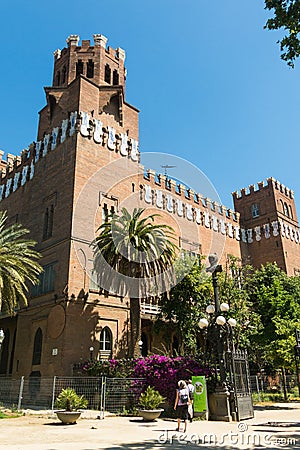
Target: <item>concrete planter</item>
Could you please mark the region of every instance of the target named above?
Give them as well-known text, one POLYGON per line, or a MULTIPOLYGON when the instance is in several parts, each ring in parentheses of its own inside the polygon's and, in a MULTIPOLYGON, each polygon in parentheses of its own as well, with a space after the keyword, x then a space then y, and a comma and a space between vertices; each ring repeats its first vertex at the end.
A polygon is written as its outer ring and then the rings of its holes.
POLYGON ((153 421, 158 418, 164 409, 145 410, 141 409, 138 411, 140 416, 144 418, 142 419, 145 421, 153 421))
POLYGON ((80 417, 81 413, 80 411, 65 411, 61 410, 63 411, 55 411, 56 414, 59 420, 61 420, 62 423, 67 424, 75 424, 78 418, 80 417))

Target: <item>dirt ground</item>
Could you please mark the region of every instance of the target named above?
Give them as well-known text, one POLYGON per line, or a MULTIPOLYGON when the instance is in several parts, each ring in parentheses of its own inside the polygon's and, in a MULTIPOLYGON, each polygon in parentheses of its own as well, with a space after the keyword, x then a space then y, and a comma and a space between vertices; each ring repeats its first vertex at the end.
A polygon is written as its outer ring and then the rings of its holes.
POLYGON ((160 419, 155 422, 143 422, 141 418, 135 417, 126 417, 106 416, 104 420, 97 419, 97 412, 85 411, 82 418, 74 425, 62 425, 52 412, 40 412, 26 411, 23 417, 0 420, 0 450, 88 450, 105 449, 110 450, 125 449, 139 450, 164 449, 168 448, 177 449, 189 448, 187 450, 202 449, 244 449, 260 448, 278 449, 283 448, 300 449, 300 402, 292 404, 278 404, 266 407, 256 407, 255 418, 239 423, 233 423, 194 420, 188 427, 187 434, 175 432, 176 424, 175 420, 164 420, 160 419))

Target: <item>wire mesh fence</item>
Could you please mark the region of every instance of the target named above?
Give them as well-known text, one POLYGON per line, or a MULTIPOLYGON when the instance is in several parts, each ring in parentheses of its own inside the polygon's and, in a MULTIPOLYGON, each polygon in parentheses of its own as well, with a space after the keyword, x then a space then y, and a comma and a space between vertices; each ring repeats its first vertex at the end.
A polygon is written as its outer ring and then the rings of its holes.
POLYGON ((119 413, 131 411, 137 406, 140 395, 146 385, 146 381, 142 379, 116 378, 106 378, 105 382, 104 409, 111 412, 115 413, 119 413))
POLYGON ((146 383, 143 379, 116 378, 96 377, 60 377, 56 376, 52 378, 36 377, 14 379, 7 377, 0 377, 0 403, 10 407, 38 409, 55 409, 55 400, 63 388, 71 388, 75 390, 78 395, 83 395, 88 401, 88 409, 99 410, 100 417, 104 417, 104 411, 115 413, 121 413, 130 411, 137 406, 139 397, 144 388, 146 383))
POLYGON ((17 380, 10 377, 1 377, 0 380, 0 402, 5 405, 12 406, 17 406, 19 401, 20 388, 21 382, 22 379, 17 379, 17 380))
MULTIPOLYGON (((267 376, 268 375, 260 376, 250 376, 251 391, 259 394, 262 393, 283 393, 284 387, 283 378, 281 374, 277 374, 275 377, 267 376)), ((286 388, 287 392, 291 394, 296 393, 297 395, 298 389, 297 375, 286 375, 285 379, 286 388)))
MULTIPOLYGON (((74 389, 78 395, 84 395, 88 402, 88 409, 98 410, 100 417, 104 417, 104 411, 119 414, 132 411, 138 404, 139 396, 146 386, 145 380, 133 378, 81 377, 60 377, 56 376, 51 378, 43 377, 32 377, 15 379, 11 377, 0 377, 0 403, 8 407, 39 409, 55 409, 55 400, 62 389, 70 387, 74 389)), ((250 376, 251 392, 259 394, 264 393, 283 393, 283 381, 281 375, 274 377, 268 377, 250 376)), ((297 377, 294 375, 286 375, 286 387, 288 393, 295 393, 297 396, 298 388, 297 377)))

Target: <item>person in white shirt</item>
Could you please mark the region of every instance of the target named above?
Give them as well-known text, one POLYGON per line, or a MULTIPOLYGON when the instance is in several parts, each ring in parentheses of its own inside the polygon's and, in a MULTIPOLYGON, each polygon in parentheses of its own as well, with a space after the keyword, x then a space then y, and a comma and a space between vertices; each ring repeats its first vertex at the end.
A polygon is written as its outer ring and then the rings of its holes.
POLYGON ((177 410, 177 423, 178 425, 176 431, 180 431, 180 425, 182 419, 184 422, 184 433, 185 433, 187 429, 188 415, 188 405, 190 404, 190 400, 189 391, 186 383, 183 379, 178 382, 178 389, 176 389, 176 397, 174 406, 174 410, 177 410))

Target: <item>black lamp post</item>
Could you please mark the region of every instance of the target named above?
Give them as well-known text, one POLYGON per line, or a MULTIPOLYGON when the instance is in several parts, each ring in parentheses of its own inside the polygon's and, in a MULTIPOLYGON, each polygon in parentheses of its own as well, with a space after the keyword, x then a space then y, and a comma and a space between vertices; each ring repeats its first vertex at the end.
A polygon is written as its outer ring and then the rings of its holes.
POLYGON ((296 329, 295 328, 296 344, 294 348, 295 354, 295 356, 296 372, 299 395, 300 397, 300 375, 299 371, 300 367, 299 368, 300 356, 300 330, 296 329))
POLYGON ((226 319, 222 314, 228 312, 230 306, 226 303, 220 304, 218 293, 218 279, 217 274, 222 272, 222 266, 218 264, 218 256, 215 254, 209 256, 210 266, 206 270, 212 274, 212 280, 214 292, 214 305, 208 305, 206 311, 209 316, 209 321, 204 318, 200 320, 199 325, 202 330, 206 330, 206 357, 215 365, 217 383, 215 395, 219 399, 214 403, 219 405, 211 415, 217 420, 231 420, 235 414, 235 410, 232 399, 233 395, 232 388, 233 390, 232 379, 233 377, 231 365, 230 354, 234 349, 233 338, 233 329, 236 324, 236 320, 232 318, 226 319))

